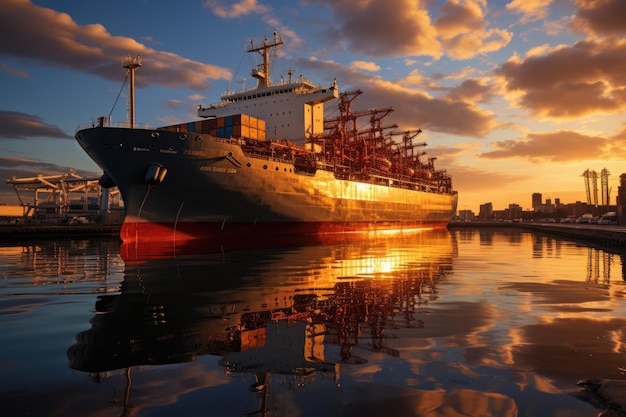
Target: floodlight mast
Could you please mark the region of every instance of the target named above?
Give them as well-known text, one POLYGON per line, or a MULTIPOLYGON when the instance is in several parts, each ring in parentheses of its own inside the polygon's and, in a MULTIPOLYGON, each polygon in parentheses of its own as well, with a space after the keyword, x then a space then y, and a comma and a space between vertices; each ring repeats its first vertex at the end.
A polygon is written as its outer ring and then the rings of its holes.
POLYGON ((128 113, 128 121, 130 128, 134 128, 135 122, 134 83, 134 73, 136 69, 142 66, 141 59, 139 55, 135 58, 132 58, 129 54, 123 61, 123 68, 128 69, 129 83, 128 113))

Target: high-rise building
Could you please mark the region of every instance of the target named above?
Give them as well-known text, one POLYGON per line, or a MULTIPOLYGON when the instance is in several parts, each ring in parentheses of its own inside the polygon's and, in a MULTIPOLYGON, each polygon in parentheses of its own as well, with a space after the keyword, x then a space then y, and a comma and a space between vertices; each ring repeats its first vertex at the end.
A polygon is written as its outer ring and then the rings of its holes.
POLYGON ((537 211, 537 208, 541 206, 542 204, 542 194, 540 193, 533 193, 532 196, 532 206, 533 210, 537 211))
POLYGON ((479 218, 481 220, 489 220, 493 219, 493 206, 491 202, 480 205, 479 218))

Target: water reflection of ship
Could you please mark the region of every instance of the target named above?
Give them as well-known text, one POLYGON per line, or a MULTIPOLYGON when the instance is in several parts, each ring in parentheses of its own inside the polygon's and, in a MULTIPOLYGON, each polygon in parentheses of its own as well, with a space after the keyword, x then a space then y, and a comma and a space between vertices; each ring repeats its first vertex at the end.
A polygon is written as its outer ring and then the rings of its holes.
POLYGON ((294 385, 301 385, 317 377, 339 380, 339 364, 360 364, 366 362, 357 352, 362 349, 396 355, 400 352, 385 346, 394 328, 424 326, 418 317, 429 301, 436 299, 437 283, 450 271, 456 245, 446 230, 393 238, 381 238, 359 244, 299 247, 286 250, 245 251, 221 256, 210 255, 163 259, 127 265, 120 294, 99 296, 90 329, 78 334, 74 345, 67 351, 70 368, 92 373, 98 379, 108 371, 136 366, 186 362, 205 354, 222 356, 220 362, 228 374, 239 373, 257 375, 257 380, 250 389, 264 393, 271 375, 290 376, 294 385))

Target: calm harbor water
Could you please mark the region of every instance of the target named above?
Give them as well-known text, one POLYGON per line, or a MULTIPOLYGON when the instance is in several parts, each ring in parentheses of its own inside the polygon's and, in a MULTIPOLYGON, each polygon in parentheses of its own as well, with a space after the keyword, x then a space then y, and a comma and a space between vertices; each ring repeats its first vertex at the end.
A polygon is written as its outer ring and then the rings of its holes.
POLYGON ((157 254, 146 248, 121 246, 116 239, 5 242, 0 245, 0 404, 2 416, 300 416, 595 416, 599 410, 581 397, 577 381, 588 378, 624 379, 626 364, 626 286, 622 254, 520 229, 472 229, 332 236, 282 245, 214 245, 157 254))

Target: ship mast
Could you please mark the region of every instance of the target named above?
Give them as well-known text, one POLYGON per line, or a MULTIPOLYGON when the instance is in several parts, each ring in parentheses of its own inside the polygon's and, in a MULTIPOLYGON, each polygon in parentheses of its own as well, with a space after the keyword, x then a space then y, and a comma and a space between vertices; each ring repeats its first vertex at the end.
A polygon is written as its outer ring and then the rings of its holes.
POLYGON ((270 50, 283 44, 283 40, 278 35, 276 31, 274 31, 274 38, 271 43, 266 37, 261 44, 255 45, 252 39, 250 43, 250 47, 247 52, 259 52, 263 58, 263 62, 259 64, 253 69, 251 74, 253 77, 258 79, 258 83, 257 88, 266 87, 270 87, 270 50))
POLYGON ((133 58, 129 55, 123 60, 123 68, 126 68, 128 70, 129 80, 129 88, 128 111, 128 121, 130 128, 134 128, 135 120, 135 114, 134 91, 134 73, 136 69, 142 66, 140 56, 133 58))

